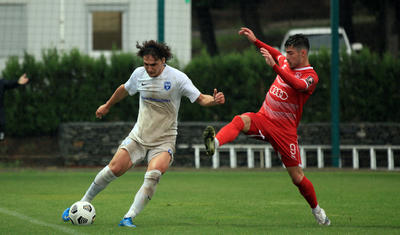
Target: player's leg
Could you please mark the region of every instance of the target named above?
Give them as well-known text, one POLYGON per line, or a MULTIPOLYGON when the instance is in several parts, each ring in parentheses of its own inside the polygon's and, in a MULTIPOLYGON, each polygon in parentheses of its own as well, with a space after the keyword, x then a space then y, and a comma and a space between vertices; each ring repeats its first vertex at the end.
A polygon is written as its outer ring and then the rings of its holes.
POLYGON ((144 208, 154 195, 156 188, 157 184, 158 184, 162 174, 166 172, 171 162, 171 154, 168 152, 162 152, 150 160, 147 170, 144 177, 144 182, 139 190, 136 194, 133 202, 129 210, 121 221, 119 225, 122 226, 137 227, 132 223, 132 219, 136 217, 144 208))
POLYGON ((206 147, 206 154, 210 156, 214 154, 216 148, 232 141, 235 140, 242 130, 245 134, 249 130, 251 123, 251 119, 248 115, 242 114, 243 115, 238 115, 234 117, 232 121, 226 125, 215 135, 215 129, 211 126, 206 127, 203 133, 204 142, 206 147))
MULTIPOLYGON (((122 148, 119 148, 110 163, 99 172, 96 176, 94 180, 87 190, 81 201, 91 202, 97 194, 101 192, 109 183, 126 172, 130 168, 132 167, 132 163, 129 154, 127 150, 122 148)), ((62 215, 62 219, 65 223, 70 220, 69 216, 69 212, 70 208, 64 210, 62 215)))
POLYGON ((103 190, 109 183, 118 177, 124 174, 127 170, 131 168, 133 164, 132 163, 130 156, 127 150, 122 148, 119 148, 114 156, 108 165, 101 170, 96 176, 94 180, 85 194, 81 200, 84 201, 91 202, 97 194, 103 190))
POLYGON ((321 208, 319 207, 316 195, 313 184, 311 182, 304 174, 302 168, 299 166, 294 166, 290 167, 287 167, 287 170, 292 180, 293 184, 297 186, 302 196, 303 196, 310 206, 312 210, 312 212, 318 223, 322 225, 330 225, 330 221, 328 217, 326 216, 325 211, 321 208))
POLYGON ((270 136, 269 140, 274 149, 280 153, 282 162, 285 165, 290 177, 291 177, 293 184, 297 186, 301 194, 309 204, 316 219, 319 224, 326 225, 330 225, 330 221, 326 215, 324 210, 319 207, 314 187, 310 180, 305 176, 303 170, 301 166, 302 163, 297 139, 298 139, 297 135, 296 130, 290 131, 289 132, 274 128, 270 128, 269 131, 270 136))

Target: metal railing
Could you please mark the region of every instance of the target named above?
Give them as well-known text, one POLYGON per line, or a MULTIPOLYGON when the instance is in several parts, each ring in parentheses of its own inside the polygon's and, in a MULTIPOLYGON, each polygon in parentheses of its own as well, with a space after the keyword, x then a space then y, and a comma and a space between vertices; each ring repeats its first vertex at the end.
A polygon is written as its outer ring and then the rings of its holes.
MULTIPOLYGON (((267 144, 258 145, 256 144, 228 144, 226 145, 220 146, 212 157, 212 167, 215 169, 220 167, 220 152, 229 152, 230 166, 232 168, 237 168, 237 151, 247 151, 247 164, 248 168, 255 168, 255 159, 254 155, 255 151, 259 151, 260 155, 260 163, 261 167, 270 168, 272 167, 272 161, 271 157, 273 149, 271 145, 267 144)), ((394 150, 400 150, 400 146, 386 145, 340 145, 340 151, 352 151, 352 165, 353 169, 360 169, 359 160, 359 150, 365 150, 369 151, 370 163, 370 169, 375 170, 377 169, 376 152, 378 150, 382 150, 386 151, 387 159, 387 170, 395 170, 394 150)), ((317 158, 317 168, 324 168, 324 152, 331 149, 331 145, 303 145, 299 146, 303 167, 307 167, 307 154, 311 151, 316 152, 317 158)), ((200 168, 200 151, 205 149, 204 145, 200 144, 190 145, 194 151, 195 168, 200 168)), ((177 148, 189 148, 189 145, 180 144, 177 148)), ((342 167, 342 162, 340 159, 339 163, 339 167, 342 167)))

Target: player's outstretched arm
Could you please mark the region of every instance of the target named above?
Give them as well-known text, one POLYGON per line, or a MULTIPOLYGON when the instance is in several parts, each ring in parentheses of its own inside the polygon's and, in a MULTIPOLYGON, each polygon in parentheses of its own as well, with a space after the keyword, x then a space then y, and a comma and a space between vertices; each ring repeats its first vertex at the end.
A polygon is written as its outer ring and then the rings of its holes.
POLYGON ((124 85, 123 84, 118 87, 108 101, 104 104, 98 107, 98 108, 96 111, 96 117, 98 118, 102 118, 102 116, 106 115, 109 111, 112 106, 120 101, 125 98, 128 94, 128 93, 125 89, 124 85))
POLYGON ((198 103, 202 106, 212 106, 222 104, 226 103, 225 102, 225 98, 223 92, 218 92, 216 88, 214 90, 213 96, 204 94, 200 94, 196 101, 198 103))
POLYGON ((17 86, 25 85, 29 80, 25 73, 17 80, 2 80, 4 85, 5 90, 6 89, 11 89, 19 87, 17 86))
POLYGON ((282 55, 279 51, 279 50, 276 49, 257 39, 253 32, 249 28, 243 27, 239 30, 239 35, 243 35, 247 37, 249 41, 253 43, 259 48, 263 48, 267 49, 272 56, 276 61, 278 61, 278 57, 282 55))

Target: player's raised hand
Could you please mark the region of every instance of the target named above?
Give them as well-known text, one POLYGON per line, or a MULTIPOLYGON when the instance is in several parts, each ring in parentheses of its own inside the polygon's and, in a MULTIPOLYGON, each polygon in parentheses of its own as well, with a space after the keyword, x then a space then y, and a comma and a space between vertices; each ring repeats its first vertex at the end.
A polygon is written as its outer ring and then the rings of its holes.
POLYGON ((109 109, 107 105, 105 104, 104 104, 100 106, 99 107, 96 112, 96 117, 100 119, 109 112, 109 109))
POLYGON ((272 67, 277 63, 275 61, 267 49, 263 48, 261 48, 260 51, 261 53, 265 59, 267 64, 272 67))
POLYGON ((224 104, 225 102, 225 98, 223 92, 218 92, 216 88, 214 88, 213 99, 214 97, 214 102, 217 104, 224 104))
POLYGON ((238 31, 239 35, 243 35, 247 37, 249 41, 254 43, 257 39, 253 32, 253 31, 248 28, 244 27, 243 27, 238 31))

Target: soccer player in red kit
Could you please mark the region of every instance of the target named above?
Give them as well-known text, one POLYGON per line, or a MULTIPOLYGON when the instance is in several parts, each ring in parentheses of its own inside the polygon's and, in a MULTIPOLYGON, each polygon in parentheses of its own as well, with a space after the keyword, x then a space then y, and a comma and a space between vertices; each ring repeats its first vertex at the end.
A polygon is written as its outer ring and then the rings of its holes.
POLYGON ((232 141, 242 132, 249 136, 269 142, 280 155, 281 159, 287 170, 293 182, 298 188, 300 192, 312 209, 312 213, 319 224, 329 226, 330 222, 323 209, 319 207, 313 185, 306 177, 303 173, 297 138, 297 130, 302 114, 303 106, 315 89, 318 82, 318 76, 309 63, 308 57, 309 43, 307 38, 303 35, 299 34, 289 37, 285 43, 286 57, 282 55, 279 51, 264 43, 258 40, 250 29, 246 28, 241 28, 239 34, 245 36, 258 47, 266 62, 277 74, 276 79, 270 87, 260 110, 256 113, 250 112, 235 116, 231 122, 222 128, 216 135, 213 127, 208 126, 203 133, 207 155, 213 155, 216 148, 232 141))

